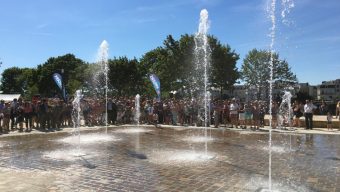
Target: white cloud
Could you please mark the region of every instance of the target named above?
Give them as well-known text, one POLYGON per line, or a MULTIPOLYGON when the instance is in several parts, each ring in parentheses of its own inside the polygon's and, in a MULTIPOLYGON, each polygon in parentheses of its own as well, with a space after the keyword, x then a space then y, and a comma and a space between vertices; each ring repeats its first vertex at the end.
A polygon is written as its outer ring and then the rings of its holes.
POLYGON ((47 32, 33 32, 29 34, 32 34, 30 35, 43 36, 51 36, 54 34, 47 32))
POLYGON ((49 25, 45 23, 42 24, 40 24, 35 27, 38 29, 43 29, 47 27, 49 25))

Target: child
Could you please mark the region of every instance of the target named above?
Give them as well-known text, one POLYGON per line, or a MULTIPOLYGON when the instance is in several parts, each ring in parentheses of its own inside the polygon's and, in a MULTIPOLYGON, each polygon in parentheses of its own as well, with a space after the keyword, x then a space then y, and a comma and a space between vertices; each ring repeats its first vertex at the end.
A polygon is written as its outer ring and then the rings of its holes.
POLYGON ((158 124, 157 126, 158 120, 158 114, 154 113, 152 116, 153 124, 154 124, 156 128, 158 128, 158 124))
POLYGON ((11 112, 10 103, 8 103, 10 102, 6 103, 4 108, 3 111, 4 116, 3 119, 3 131, 4 133, 8 133, 9 132, 10 124, 10 118, 11 112))
POLYGON ((329 111, 327 114, 327 127, 329 131, 330 129, 333 130, 332 127, 332 119, 333 117, 329 111))

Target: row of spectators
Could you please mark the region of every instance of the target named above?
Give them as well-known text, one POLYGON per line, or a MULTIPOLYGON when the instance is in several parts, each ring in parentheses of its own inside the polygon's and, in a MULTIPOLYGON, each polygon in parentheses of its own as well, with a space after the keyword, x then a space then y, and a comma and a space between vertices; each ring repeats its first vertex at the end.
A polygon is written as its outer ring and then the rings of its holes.
MULTIPOLYGON (((91 126, 105 125, 107 117, 107 124, 129 124, 133 123, 150 124, 184 125, 207 126, 213 125, 217 128, 221 123, 228 127, 243 128, 247 126, 256 129, 264 125, 264 118, 269 110, 266 102, 256 100, 243 103, 236 99, 226 100, 214 100, 207 104, 207 110, 204 109, 203 101, 194 99, 167 99, 162 101, 152 100, 145 98, 141 98, 139 109, 139 119, 134 118, 136 113, 135 98, 122 97, 118 98, 101 99, 89 98, 83 98, 80 102, 82 125, 91 126)), ((64 101, 57 98, 48 99, 47 98, 31 102, 20 99, 15 99, 11 102, 0 101, 0 133, 7 133, 10 131, 18 130, 21 132, 26 131, 30 131, 34 128, 42 131, 51 130, 58 130, 64 127, 73 127, 73 117, 78 113, 74 113, 72 102, 65 103, 64 101)), ((277 127, 277 119, 279 111, 279 103, 273 101, 271 111, 272 113, 273 127, 277 127)), ((297 102, 293 103, 294 117, 296 120, 304 114, 303 104, 297 102)), ((295 122, 295 126, 300 126, 297 122, 286 119, 286 123, 291 122, 295 122)))

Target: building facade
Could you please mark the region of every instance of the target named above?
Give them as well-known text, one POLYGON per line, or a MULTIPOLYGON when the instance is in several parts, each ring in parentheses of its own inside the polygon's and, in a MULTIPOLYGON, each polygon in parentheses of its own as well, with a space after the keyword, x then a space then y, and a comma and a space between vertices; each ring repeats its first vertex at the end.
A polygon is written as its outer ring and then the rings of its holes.
POLYGON ((340 100, 340 79, 335 79, 337 80, 327 81, 323 81, 322 84, 317 86, 317 99, 320 100, 324 100, 331 101, 335 102, 340 100))
MULTIPOLYGON (((340 79, 330 81, 324 81, 319 85, 311 85, 308 83, 300 83, 296 86, 291 86, 288 88, 281 88, 285 86, 280 85, 280 82, 274 85, 274 87, 272 91, 274 100, 280 97, 284 91, 290 91, 294 98, 297 92, 301 92, 306 94, 319 101, 324 100, 330 103, 335 103, 340 100, 340 79)), ((245 85, 236 85, 230 90, 223 90, 222 95, 224 95, 223 99, 224 98, 236 98, 242 101, 252 100, 256 98, 257 89, 251 87, 249 88, 245 85)), ((220 97, 220 93, 217 89, 212 91, 214 99, 220 97)))

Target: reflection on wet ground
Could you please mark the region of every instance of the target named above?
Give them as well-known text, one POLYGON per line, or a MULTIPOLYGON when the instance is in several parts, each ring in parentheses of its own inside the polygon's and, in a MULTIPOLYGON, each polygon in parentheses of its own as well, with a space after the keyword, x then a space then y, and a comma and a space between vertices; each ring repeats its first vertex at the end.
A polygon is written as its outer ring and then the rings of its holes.
MULTIPOLYGON (((200 129, 142 128, 136 129, 131 127, 110 128, 108 135, 92 132, 82 132, 80 141, 81 145, 77 148, 77 137, 63 133, 40 135, 29 135, 4 138, 0 138, 0 191, 135 191, 260 191, 268 186, 268 133, 252 133, 228 131, 218 129, 208 130, 209 139, 203 139, 204 132, 200 129), (205 141, 207 141, 208 150, 205 154, 205 141), (34 180, 30 179, 34 174, 34 180)), ((327 135, 291 134, 273 133, 272 160, 272 173, 273 189, 280 191, 340 191, 340 182, 338 178, 340 174, 340 135, 327 135)))

